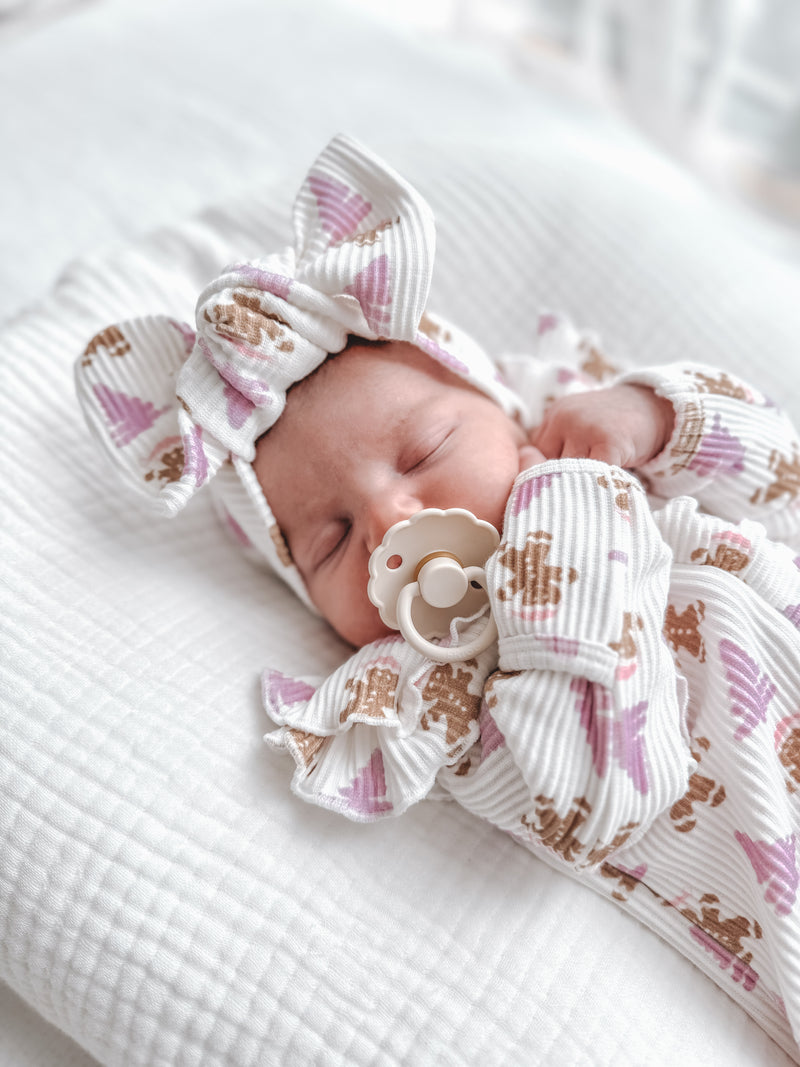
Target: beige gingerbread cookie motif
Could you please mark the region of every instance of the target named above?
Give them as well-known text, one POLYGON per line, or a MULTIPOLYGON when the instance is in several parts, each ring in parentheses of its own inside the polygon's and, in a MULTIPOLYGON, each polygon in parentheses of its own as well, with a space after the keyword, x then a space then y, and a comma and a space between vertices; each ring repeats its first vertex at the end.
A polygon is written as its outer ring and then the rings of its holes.
POLYGON ((607 861, 602 863, 599 869, 603 877, 617 883, 611 894, 614 899, 624 903, 641 883, 646 873, 646 865, 630 870, 615 866, 607 861))
POLYGON ((276 551, 279 560, 283 566, 288 567, 293 565, 293 561, 289 547, 277 523, 273 523, 269 528, 268 532, 276 551))
POLYGON ((800 712, 778 723, 774 736, 776 753, 780 763, 787 773, 786 786, 789 793, 795 793, 800 786, 800 712))
POLYGON ((753 956, 752 952, 744 950, 744 941, 751 938, 757 940, 763 937, 762 929, 756 919, 750 920, 740 915, 722 918, 719 907, 720 901, 715 894, 707 893, 700 897, 700 915, 690 907, 679 908, 680 912, 694 926, 692 931, 694 938, 716 957, 721 967, 733 967, 732 977, 736 982, 743 982, 745 990, 752 990, 758 982, 758 975, 750 966, 753 956))
POLYGON ((615 504, 618 508, 624 512, 630 511, 630 491, 633 485, 632 480, 620 478, 617 475, 610 480, 604 475, 597 477, 597 485, 604 489, 609 489, 612 484, 616 491, 615 504))
POLYGON ((401 221, 399 216, 393 219, 389 218, 384 220, 371 230, 363 232, 357 233, 336 243, 335 247, 347 243, 351 243, 359 247, 372 245, 379 241, 381 234, 395 225, 400 225, 401 221))
POLYGON ((769 468, 775 476, 774 481, 767 487, 756 490, 750 499, 753 504, 761 503, 768 504, 786 494, 791 499, 795 499, 800 493, 800 453, 795 446, 790 457, 786 457, 783 453, 773 450, 769 459, 769 468))
POLYGON ((296 729, 288 729, 288 733, 292 740, 294 750, 307 771, 312 770, 318 755, 328 738, 323 737, 296 729))
POLYGON ((255 347, 262 345, 265 337, 274 344, 279 352, 289 353, 294 350, 294 343, 287 333, 287 324, 277 316, 262 309, 260 302, 257 297, 236 291, 233 295, 234 304, 219 304, 204 312, 205 319, 214 326, 220 335, 234 340, 238 340, 255 347))
POLYGON ((687 467, 695 457, 701 448, 705 426, 705 416, 702 406, 694 401, 689 401, 686 405, 677 440, 670 450, 670 455, 674 460, 670 472, 672 476, 687 467))
POLYGON ((711 377, 700 371, 692 371, 691 374, 699 392, 724 396, 739 400, 743 400, 748 402, 752 400, 752 396, 744 386, 730 377, 727 373, 722 372, 715 377, 711 377))
POLYGON ((729 543, 722 542, 716 545, 713 557, 710 550, 704 547, 694 550, 691 555, 691 560, 700 564, 711 566, 733 573, 737 573, 743 570, 750 562, 749 554, 740 547, 729 543))
POLYGON ((163 452, 158 458, 154 467, 150 468, 144 476, 144 480, 149 482, 155 479, 166 484, 178 481, 184 472, 185 456, 182 444, 178 444, 163 452))
POLYGON ((419 331, 434 341, 445 346, 452 340, 452 336, 451 332, 436 322, 425 313, 422 317, 419 324, 419 331))
POLYGON ((639 615, 634 616, 633 612, 623 612, 622 632, 620 640, 616 642, 610 642, 608 646, 612 651, 617 652, 621 659, 632 659, 636 657, 637 647, 635 640, 635 632, 644 629, 644 619, 639 615))
POLYGON ((688 653, 700 662, 705 662, 706 655, 705 646, 700 630, 700 624, 705 614, 705 604, 701 599, 694 603, 690 604, 680 614, 672 604, 668 604, 666 611, 663 632, 669 644, 676 653, 681 649, 685 649, 688 653))
MULTIPOLYGON (((669 814, 675 830, 684 833, 692 832, 697 824, 697 816, 694 805, 707 805, 712 809, 717 807, 725 801, 726 793, 724 785, 717 785, 716 781, 696 771, 690 777, 687 791, 671 808, 669 814)), ((696 762, 701 763, 702 753, 710 750, 710 741, 704 737, 697 737, 695 743, 701 752, 691 751, 696 762)))
POLYGON ((117 325, 111 325, 94 336, 84 350, 81 364, 84 368, 92 365, 93 359, 102 349, 111 357, 122 357, 130 351, 130 345, 117 325))
POLYGON ((437 664, 431 672, 422 691, 423 700, 430 703, 420 720, 420 724, 424 730, 429 730, 432 722, 438 723, 443 718, 446 724, 446 742, 448 746, 453 746, 471 733, 473 724, 478 718, 482 698, 480 693, 471 693, 468 688, 474 677, 470 672, 452 664, 437 664))
POLYGON ((581 866, 591 866, 602 863, 609 855, 626 843, 638 823, 630 822, 621 827, 608 845, 587 851, 587 846, 577 835, 592 810, 590 802, 583 796, 573 798, 572 806, 563 816, 558 812, 553 798, 538 795, 535 799, 537 806, 532 817, 524 814, 520 817, 520 822, 527 832, 528 838, 536 838, 546 847, 562 857, 567 863, 575 863, 582 859, 581 866))
POLYGON ((560 603, 562 596, 562 584, 565 580, 570 584, 575 582, 579 576, 576 568, 551 565, 546 561, 552 546, 552 536, 545 531, 540 530, 528 534, 524 549, 520 550, 512 545, 505 545, 498 562, 513 573, 505 586, 497 591, 498 599, 505 602, 521 592, 523 605, 527 607, 560 603))
POLYGON ((579 344, 579 350, 586 356, 580 366, 581 371, 599 382, 615 376, 619 373, 618 368, 608 361, 602 352, 584 338, 579 344))
POLYGON ((340 714, 340 723, 344 723, 350 716, 358 714, 374 718, 385 718, 387 710, 392 711, 395 706, 396 691, 399 679, 398 674, 385 668, 374 666, 367 670, 364 679, 352 677, 347 679, 345 689, 353 692, 347 704, 340 714))

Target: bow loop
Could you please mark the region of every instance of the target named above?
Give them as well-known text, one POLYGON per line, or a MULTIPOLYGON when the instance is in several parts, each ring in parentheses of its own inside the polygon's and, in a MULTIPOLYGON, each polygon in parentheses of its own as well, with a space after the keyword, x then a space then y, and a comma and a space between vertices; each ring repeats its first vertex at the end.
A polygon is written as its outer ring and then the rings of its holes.
POLYGON ((314 163, 297 196, 294 209, 295 247, 285 253, 230 267, 199 296, 196 317, 198 334, 196 346, 179 377, 178 395, 191 417, 234 455, 252 461, 255 442, 282 414, 288 388, 314 371, 328 355, 344 349, 348 334, 413 341, 426 304, 431 279, 435 241, 434 219, 426 202, 407 182, 366 149, 342 135, 332 141, 314 163))
POLYGON ((132 487, 169 515, 179 511, 196 490, 211 478, 227 456, 226 450, 190 418, 177 399, 174 384, 194 343, 194 333, 188 326, 166 316, 147 316, 108 327, 90 341, 76 365, 76 389, 88 423, 105 452, 132 487))

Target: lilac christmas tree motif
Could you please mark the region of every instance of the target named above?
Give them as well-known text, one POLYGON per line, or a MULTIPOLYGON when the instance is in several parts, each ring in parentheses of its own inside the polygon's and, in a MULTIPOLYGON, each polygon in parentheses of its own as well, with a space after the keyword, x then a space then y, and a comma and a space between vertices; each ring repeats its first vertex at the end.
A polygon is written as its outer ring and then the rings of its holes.
POLYGON ((560 324, 561 320, 557 315, 550 313, 544 313, 539 315, 537 327, 537 334, 540 336, 557 328, 560 324))
POLYGON ((600 714, 608 708, 610 702, 608 693, 600 686, 585 679, 575 678, 570 687, 579 696, 575 706, 592 752, 592 760, 595 771, 600 778, 605 777, 610 759, 614 759, 640 793, 645 796, 649 792, 648 763, 644 738, 640 735, 646 722, 647 700, 642 700, 632 707, 621 711, 619 720, 600 714))
POLYGON ((118 448, 126 446, 140 434, 153 426, 159 417, 170 410, 170 405, 157 409, 151 402, 114 390, 103 384, 95 384, 93 391, 106 416, 114 443, 118 448))
POLYGON ((757 986, 759 979, 759 975, 750 965, 742 960, 733 952, 723 945, 712 934, 693 924, 689 929, 691 937, 697 942, 711 955, 715 958, 720 968, 726 970, 731 969, 731 976, 734 982, 741 983, 746 992, 752 992, 757 986))
POLYGON ((796 604, 794 605, 787 605, 783 610, 784 616, 798 629, 800 629, 800 604, 796 604))
POLYGON ((225 521, 228 527, 238 544, 245 548, 253 548, 252 542, 240 524, 227 510, 224 510, 224 515, 225 521))
POLYGON ((199 488, 206 480, 208 476, 208 461, 202 441, 202 429, 198 426, 192 426, 189 432, 183 435, 184 463, 183 474, 194 478, 195 486, 199 488))
POLYGON ((487 757, 493 752, 505 746, 505 739, 490 711, 487 701, 483 699, 481 706, 478 720, 483 759, 487 757))
POLYGON ((422 331, 417 331, 414 343, 444 366, 465 377, 469 377, 469 368, 463 362, 443 348, 432 338, 422 331))
POLYGON ((344 288, 344 293, 353 296, 358 300, 368 324, 374 332, 379 333, 390 319, 390 313, 384 309, 392 302, 389 280, 389 261, 386 254, 382 254, 373 260, 357 274, 353 282, 344 288))
POLYGON ((317 201, 321 225, 334 241, 339 241, 352 234, 356 233, 360 224, 370 212, 372 205, 356 192, 343 183, 321 175, 309 174, 307 182, 317 201))
POLYGON ((226 416, 231 427, 238 430, 242 427, 254 410, 255 405, 236 388, 227 381, 223 388, 223 394, 226 400, 226 416))
POLYGON ((765 721, 768 707, 776 691, 776 687, 744 649, 727 639, 722 639, 719 646, 720 654, 730 686, 729 693, 731 700, 731 713, 742 720, 734 735, 736 740, 740 741, 747 737, 760 723, 765 721))
POLYGON ((268 292, 284 300, 288 299, 293 283, 293 279, 259 268, 252 264, 235 264, 229 268, 231 274, 237 274, 242 281, 247 281, 254 287, 264 292, 268 292))
POLYGON ((375 748, 368 764, 360 770, 348 787, 339 789, 339 793, 347 803, 347 807, 353 812, 366 816, 383 814, 392 810, 392 804, 386 799, 386 786, 384 766, 381 749, 375 748))
POLYGON ((180 335, 182 339, 186 356, 190 354, 194 346, 196 338, 196 332, 187 324, 178 320, 170 319, 170 324, 180 335))
POLYGON ((282 709, 301 703, 307 703, 316 692, 315 688, 301 679, 291 677, 278 670, 270 669, 264 671, 262 678, 262 692, 264 703, 274 718, 280 718, 282 709))
POLYGON ((745 852, 753 868, 759 885, 765 885, 765 899, 767 903, 773 905, 778 915, 787 915, 792 911, 800 881, 796 860, 796 839, 794 834, 772 842, 752 839, 745 833, 736 831, 734 836, 745 852))
POLYGON ((688 465, 688 469, 702 476, 741 473, 744 469, 745 450, 741 441, 727 430, 717 413, 714 417, 711 429, 703 437, 698 451, 688 465))
POLYGON ((550 488, 555 479, 562 477, 560 472, 549 472, 528 478, 519 488, 514 491, 512 498, 512 514, 516 516, 526 509, 534 499, 538 499, 544 491, 550 488))
POLYGON ((198 344, 205 357, 227 384, 236 390, 254 406, 261 407, 272 401, 272 393, 268 385, 258 379, 250 378, 236 371, 230 363, 219 359, 213 353, 205 340, 200 337, 198 344))

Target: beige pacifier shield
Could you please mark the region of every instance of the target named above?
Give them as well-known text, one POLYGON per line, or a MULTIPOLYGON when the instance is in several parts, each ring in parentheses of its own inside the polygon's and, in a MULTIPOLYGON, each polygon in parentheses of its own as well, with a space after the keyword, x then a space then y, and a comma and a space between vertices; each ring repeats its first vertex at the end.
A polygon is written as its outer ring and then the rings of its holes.
MULTIPOLYGON (((417 581, 420 576, 420 564, 437 553, 442 553, 447 563, 435 565, 433 570, 441 571, 449 588, 457 588, 457 571, 471 566, 482 567, 500 542, 499 534, 491 524, 477 518, 465 509, 426 509, 390 528, 385 535, 381 544, 370 556, 368 595, 377 608, 385 624, 395 629, 399 628, 396 610, 397 599, 404 587, 417 581)), ((466 581, 466 592, 457 602, 448 607, 436 607, 426 603, 422 596, 415 597, 411 611, 412 620, 417 631, 425 638, 443 637, 448 633, 451 619, 471 616, 481 609, 488 600, 485 590, 476 583, 466 581)))

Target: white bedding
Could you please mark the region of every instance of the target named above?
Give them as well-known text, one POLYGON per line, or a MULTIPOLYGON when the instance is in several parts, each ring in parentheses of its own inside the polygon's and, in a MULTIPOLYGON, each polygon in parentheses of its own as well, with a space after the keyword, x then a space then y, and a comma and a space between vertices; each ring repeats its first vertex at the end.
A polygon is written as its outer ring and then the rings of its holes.
POLYGON ((778 1064, 790 1062, 739 1008, 659 938, 452 805, 423 804, 396 822, 361 828, 300 804, 287 792, 291 768, 263 748, 257 674, 268 663, 294 673, 326 674, 347 650, 273 579, 256 574, 231 550, 201 499, 174 523, 158 526, 136 501, 114 496, 72 399, 71 361, 97 329, 125 315, 163 311, 189 318, 198 287, 223 263, 288 238, 288 203, 309 162, 336 129, 345 128, 380 151, 421 187, 440 220, 433 304, 494 348, 524 348, 538 306, 559 306, 635 360, 706 359, 749 375, 800 418, 798 274, 748 243, 748 227, 611 120, 534 93, 456 49, 441 54, 328 3, 227 4, 109 0, 4 46, 0 91, 17 102, 0 114, 1 143, 20 146, 3 175, 1 295, 9 320, 0 340, 0 413, 6 441, 1 539, 3 656, 0 750, 0 977, 12 991, 0 999, 0 1063, 84 1063, 82 1048, 103 1064, 664 1064, 778 1064), (66 270, 48 295, 49 282, 74 255, 101 246, 66 270))

